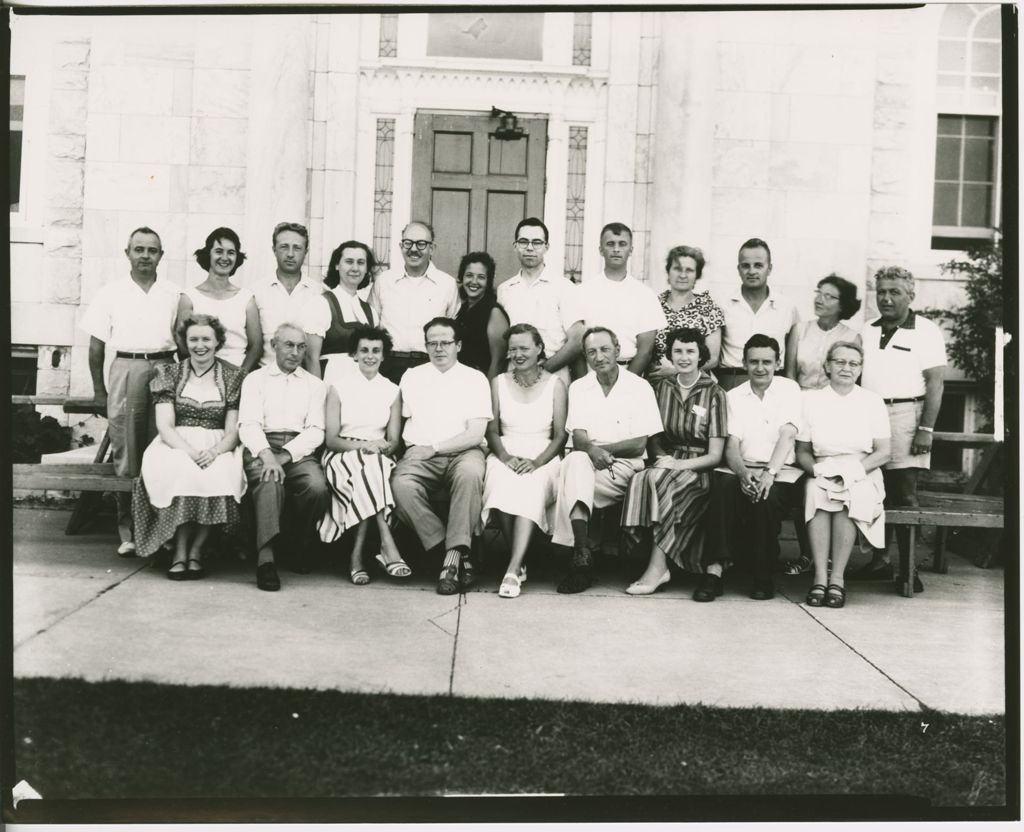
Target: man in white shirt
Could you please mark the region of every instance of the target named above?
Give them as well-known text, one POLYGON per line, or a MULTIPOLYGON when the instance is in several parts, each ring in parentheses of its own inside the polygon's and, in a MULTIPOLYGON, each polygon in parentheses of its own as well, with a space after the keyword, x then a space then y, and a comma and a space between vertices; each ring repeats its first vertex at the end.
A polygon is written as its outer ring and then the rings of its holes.
POLYGON ((270 339, 276 356, 274 362, 249 374, 243 381, 239 411, 239 437, 244 447, 243 462, 255 510, 257 557, 257 585, 260 590, 275 591, 281 587, 275 564, 275 544, 287 539, 294 572, 308 572, 308 549, 313 543, 317 523, 325 514, 330 500, 328 487, 316 453, 324 439, 326 385, 301 367, 306 354, 306 337, 301 324, 286 321, 278 326, 270 339))
POLYGON ((741 281, 739 289, 725 298, 720 304, 725 318, 720 363, 714 372, 722 388, 728 390, 745 382, 747 375, 743 365, 743 346, 752 334, 759 333, 773 337, 781 347, 780 361, 784 362, 786 338, 790 329, 799 319, 795 306, 781 295, 771 295, 768 285, 768 278, 772 270, 771 254, 767 243, 756 237, 743 242, 739 250, 737 268, 741 281))
POLYGON ((796 485, 802 474, 795 464, 795 439, 800 427, 802 402, 799 384, 789 379, 775 375, 780 363, 780 345, 773 337, 756 333, 744 344, 744 364, 749 380, 727 392, 729 437, 725 449, 725 466, 713 471, 707 519, 708 536, 706 557, 710 565, 718 564, 719 570, 711 569, 704 575, 694 597, 697 601, 711 601, 722 592, 721 566, 728 561, 748 566, 752 578, 751 599, 764 600, 774 597, 773 573, 779 552, 778 540, 782 519, 792 512, 802 490, 796 485))
POLYGON ((404 265, 402 269, 392 269, 376 277, 368 299, 378 317, 380 327, 387 330, 393 339, 394 347, 380 372, 397 385, 408 368, 425 364, 430 358, 423 351, 423 326, 435 317, 455 318, 459 304, 458 288, 455 279, 432 264, 432 256, 435 248, 433 228, 425 221, 413 220, 402 231, 401 248, 404 265))
MULTIPOLYGON (((143 451, 156 435, 155 410, 148 387, 157 365, 175 360, 174 332, 180 291, 175 285, 157 278, 157 268, 163 254, 160 236, 147 226, 131 232, 125 252, 130 264, 130 276, 106 283, 99 291, 80 323, 81 329, 90 335, 89 362, 97 411, 106 415, 115 471, 121 477, 139 477, 143 451), (104 377, 104 365, 108 347, 116 352, 109 373, 109 393, 104 377)), ((117 493, 117 521, 120 543, 117 553, 125 558, 134 556, 136 549, 133 539, 130 493, 117 493)))
POLYGON ((651 364, 657 331, 667 327, 667 322, 656 295, 649 287, 632 277, 629 272, 629 259, 633 249, 631 229, 623 223, 613 222, 604 226, 600 236, 599 250, 604 261, 603 274, 587 278, 577 289, 586 327, 603 326, 615 332, 620 344, 619 362, 636 375, 644 375, 651 364))
POLYGON ((552 543, 573 547, 570 572, 557 587, 558 593, 579 593, 592 586, 593 554, 590 542, 589 523, 593 509, 607 507, 623 500, 633 475, 643 469, 648 438, 662 431, 663 426, 652 387, 641 378, 619 368, 619 345, 615 334, 603 326, 586 329, 583 339, 584 356, 592 372, 572 383, 569 390, 566 430, 571 432, 574 450, 563 459, 556 501, 552 543))
POLYGON ((520 221, 515 230, 513 246, 521 265, 520 272, 498 285, 497 298, 509 317, 509 326, 527 322, 536 327, 542 336, 547 357, 543 365, 549 372, 559 375, 567 386, 570 382, 570 368, 578 361, 581 350, 581 337, 584 329, 583 314, 579 306, 578 287, 554 269, 548 270, 544 260, 548 247, 549 236, 547 226, 539 219, 531 217, 520 221))
POLYGON ((259 313, 264 342, 264 351, 260 362, 261 366, 273 365, 276 359, 272 339, 278 327, 285 322, 300 324, 308 338, 304 361, 305 370, 320 378, 319 353, 323 338, 331 323, 329 308, 322 298, 323 288, 301 273, 308 249, 308 232, 305 226, 290 222, 283 222, 274 227, 272 243, 277 266, 274 278, 255 287, 253 291, 259 313))
MULTIPOLYGON (((880 268, 874 277, 879 317, 863 325, 864 368, 861 385, 883 397, 889 415, 891 435, 891 459, 883 467, 887 507, 919 505, 917 493, 919 471, 929 469, 934 426, 941 406, 947 360, 943 335, 939 327, 909 307, 915 296, 913 275, 908 270, 896 266, 880 268)), ((872 561, 849 577, 870 579, 889 577, 887 549, 874 550, 872 561)), ((909 528, 896 527, 895 534, 902 564, 909 554, 909 528)), ((917 573, 912 576, 896 574, 897 592, 905 579, 913 579, 914 592, 924 591, 917 573)))
POLYGON ((403 440, 407 447, 390 480, 399 519, 416 533, 427 555, 444 561, 436 591, 444 596, 454 594, 475 582, 475 572, 469 554, 473 535, 480 523, 485 461, 481 443, 492 412, 489 382, 484 374, 458 362, 461 341, 455 320, 441 316, 426 323, 423 332, 430 363, 408 369, 400 383, 404 417, 403 440), (438 518, 430 498, 440 490, 448 491, 449 503, 447 523, 438 518))

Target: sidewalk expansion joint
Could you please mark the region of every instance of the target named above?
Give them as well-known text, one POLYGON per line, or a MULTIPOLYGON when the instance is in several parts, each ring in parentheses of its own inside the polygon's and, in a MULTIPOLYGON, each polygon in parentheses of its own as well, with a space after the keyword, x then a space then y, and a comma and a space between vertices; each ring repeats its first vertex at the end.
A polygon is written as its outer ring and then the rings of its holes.
POLYGON ((104 594, 118 587, 130 578, 149 567, 149 562, 143 562, 135 569, 114 583, 109 585, 46 626, 27 636, 14 645, 14 650, 18 649, 36 637, 45 633, 96 600, 104 594))
POLYGON ((448 692, 449 696, 454 696, 454 683, 458 644, 458 638, 461 621, 461 611, 462 607, 466 602, 465 593, 459 595, 459 602, 457 607, 456 630, 453 641, 452 653, 448 692))

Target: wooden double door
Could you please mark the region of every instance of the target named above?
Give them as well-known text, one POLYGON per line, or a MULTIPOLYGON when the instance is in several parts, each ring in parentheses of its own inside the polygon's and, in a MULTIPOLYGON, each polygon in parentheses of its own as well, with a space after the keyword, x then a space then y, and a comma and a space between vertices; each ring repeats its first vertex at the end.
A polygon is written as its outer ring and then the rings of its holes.
POLYGON ((413 159, 412 218, 427 218, 434 228, 436 245, 433 263, 455 277, 461 257, 469 251, 487 251, 496 261, 496 282, 500 283, 518 270, 519 266, 512 247, 515 225, 528 215, 543 218, 547 132, 547 119, 525 118, 518 121, 525 134, 518 140, 497 139, 494 134, 499 121, 488 114, 448 114, 421 112, 416 114, 413 159))

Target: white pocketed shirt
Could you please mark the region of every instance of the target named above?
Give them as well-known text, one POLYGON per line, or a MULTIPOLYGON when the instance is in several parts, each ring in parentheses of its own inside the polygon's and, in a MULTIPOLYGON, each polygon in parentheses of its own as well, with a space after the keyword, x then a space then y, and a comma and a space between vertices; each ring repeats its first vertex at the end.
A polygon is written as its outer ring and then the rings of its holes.
POLYGON ((424 324, 436 317, 455 317, 460 303, 457 284, 454 278, 437 268, 431 262, 423 275, 416 277, 408 276, 403 269, 393 269, 376 276, 369 297, 369 302, 378 317, 379 325, 388 331, 392 338, 394 351, 403 352, 425 352, 424 324))
POLYGON ((814 456, 818 458, 848 454, 868 454, 873 450, 873 439, 890 438, 890 423, 887 410, 880 395, 855 385, 849 393, 841 395, 829 386, 818 390, 806 390, 802 392, 803 406, 798 440, 812 443, 814 456))
POLYGON ((668 325, 657 296, 648 286, 627 274, 621 281, 610 280, 603 273, 586 280, 575 289, 586 327, 604 326, 614 332, 620 344, 619 362, 627 362, 635 357, 637 336, 642 333, 664 329, 668 325))
POLYGON ((291 373, 285 373, 275 362, 248 374, 242 384, 239 414, 239 438, 254 456, 269 447, 265 432, 293 431, 299 434, 283 446, 295 462, 309 456, 323 443, 325 434, 325 401, 327 388, 324 383, 300 367, 291 373))
POLYGON ((264 342, 264 351, 260 362, 261 366, 269 366, 277 362, 271 343, 275 331, 282 323, 289 322, 302 326, 306 334, 323 337, 330 325, 330 309, 322 296, 323 288, 306 277, 302 277, 290 294, 276 276, 254 288, 253 292, 259 312, 264 342))
MULTIPOLYGON (((727 422, 730 436, 739 439, 741 457, 746 464, 764 467, 770 461, 783 427, 789 423, 799 433, 802 417, 802 400, 800 387, 796 382, 776 375, 761 399, 753 390, 749 380, 727 392, 727 422)), ((777 482, 791 483, 799 479, 801 472, 795 465, 795 451, 791 449, 776 477, 777 482)), ((729 471, 726 466, 716 470, 729 471)))
POLYGON ((400 382, 403 416, 406 420, 402 435, 407 445, 433 445, 463 433, 472 419, 491 419, 493 415, 489 382, 484 374, 458 362, 444 372, 439 371, 431 362, 407 370, 400 382))
POLYGON ((568 331, 575 323, 584 319, 579 300, 579 288, 552 267, 547 267, 532 281, 520 272, 499 285, 497 289, 497 299, 508 314, 511 326, 521 323, 531 324, 538 329, 543 339, 546 355, 550 357, 565 344, 568 331))
POLYGON ((721 367, 741 368, 743 364, 743 349, 746 342, 753 334, 764 334, 775 338, 780 348, 779 362, 784 365, 786 339, 791 328, 799 319, 795 306, 783 297, 774 295, 769 289, 769 295, 755 313, 737 288, 734 293, 719 301, 725 320, 722 336, 721 367))
POLYGON ((130 352, 158 352, 176 349, 173 330, 181 291, 176 285, 158 278, 146 292, 129 276, 106 283, 99 291, 80 321, 79 327, 89 335, 103 341, 109 349, 130 352))
POLYGON ((881 346, 882 332, 881 317, 866 323, 861 332, 864 351, 864 364, 861 382, 863 387, 876 393, 883 398, 915 398, 925 395, 924 370, 947 365, 945 343, 941 330, 933 322, 910 309, 907 319, 895 331, 884 347, 881 346))
MULTIPOLYGON (((647 381, 620 367, 617 381, 606 396, 595 373, 589 373, 569 386, 566 431, 585 430, 590 440, 598 444, 609 444, 641 436, 650 437, 663 431, 663 425, 653 390, 647 381)), ((634 459, 642 462, 643 454, 634 459)))

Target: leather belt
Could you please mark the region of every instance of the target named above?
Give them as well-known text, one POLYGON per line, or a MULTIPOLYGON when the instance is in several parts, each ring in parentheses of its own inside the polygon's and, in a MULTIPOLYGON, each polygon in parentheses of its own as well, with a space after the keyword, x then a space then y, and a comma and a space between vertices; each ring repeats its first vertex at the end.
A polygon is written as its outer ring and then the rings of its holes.
POLYGON ((176 350, 163 350, 165 351, 152 352, 148 353, 144 352, 136 352, 116 351, 116 357, 120 358, 135 359, 152 360, 164 358, 175 357, 176 350))
POLYGON ((887 398, 883 399, 884 403, 887 405, 905 403, 910 403, 922 401, 926 398, 922 395, 917 397, 901 398, 887 398))

